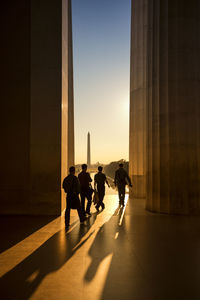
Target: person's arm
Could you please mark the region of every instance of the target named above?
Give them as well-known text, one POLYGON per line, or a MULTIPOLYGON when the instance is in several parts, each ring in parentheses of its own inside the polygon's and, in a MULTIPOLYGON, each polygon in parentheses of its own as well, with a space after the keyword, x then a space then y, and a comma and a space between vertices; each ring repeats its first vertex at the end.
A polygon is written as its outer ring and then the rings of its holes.
POLYGON ((108 187, 110 188, 110 185, 107 179, 106 174, 105 177, 105 181, 108 187))
POLYGON ((62 184, 62 188, 65 189, 64 187, 65 183, 65 177, 62 184))
POLYGON ((64 190, 66 194, 66 181, 65 183, 66 179, 65 177, 62 184, 62 187, 64 190))
POLYGON ((96 189, 97 182, 96 181, 96 174, 94 177, 94 189, 96 189))
POLYGON ((129 186, 132 187, 132 184, 129 176, 127 172, 126 175, 126 176, 129 186))
POLYGON ((89 173, 88 174, 88 178, 89 182, 92 182, 92 179, 89 173))

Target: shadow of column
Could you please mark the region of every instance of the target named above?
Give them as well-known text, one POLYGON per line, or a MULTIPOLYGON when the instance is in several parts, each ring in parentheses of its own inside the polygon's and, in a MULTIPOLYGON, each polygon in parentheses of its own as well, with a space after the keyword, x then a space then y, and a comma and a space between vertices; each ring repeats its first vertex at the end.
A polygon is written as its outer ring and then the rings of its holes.
POLYGON ((58 217, 52 216, 0 216, 0 241, 1 239, 0 248, 0 253, 1 253, 6 250, 20 242, 33 233, 46 225, 58 217))
POLYGON ((14 299, 27 300, 32 295, 46 275, 59 269, 68 261, 85 242, 89 239, 93 232, 83 241, 80 243, 81 239, 85 236, 95 221, 98 214, 93 214, 91 218, 88 220, 86 225, 81 225, 77 224, 72 230, 68 232, 64 229, 61 230, 55 234, 29 256, 14 268, 3 276, 0 280, 1 299, 14 299))

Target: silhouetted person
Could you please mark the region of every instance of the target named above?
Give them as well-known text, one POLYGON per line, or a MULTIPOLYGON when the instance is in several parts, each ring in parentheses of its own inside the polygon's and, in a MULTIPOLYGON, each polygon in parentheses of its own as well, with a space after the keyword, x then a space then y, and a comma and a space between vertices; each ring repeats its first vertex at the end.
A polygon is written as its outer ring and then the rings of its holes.
POLYGON ((91 215, 90 210, 91 205, 92 201, 92 197, 91 193, 90 184, 92 181, 92 180, 89 173, 87 171, 87 166, 88 165, 84 164, 82 166, 82 172, 79 173, 78 177, 80 184, 81 203, 82 210, 85 216, 87 212, 88 215, 91 215), (85 211, 85 209, 85 198, 87 198, 87 206, 85 211))
POLYGON ((103 201, 105 194, 105 183, 110 187, 109 183, 108 182, 105 174, 103 173, 102 172, 103 169, 100 165, 98 168, 99 173, 98 171, 97 175, 96 173, 94 179, 94 183, 95 189, 97 185, 97 189, 99 198, 99 201, 95 207, 98 212, 99 210, 100 205, 102 207, 102 211, 105 207, 103 201))
POLYGON ((132 187, 132 186, 130 178, 125 170, 124 171, 123 165, 121 162, 119 165, 119 169, 115 172, 115 176, 114 183, 116 187, 117 185, 119 197, 119 205, 120 205, 124 206, 125 192, 125 188, 128 181, 129 186, 132 187))
POLYGON ((75 175, 75 167, 73 166, 72 165, 69 169, 69 175, 64 179, 63 184, 63 188, 67 194, 66 198, 66 202, 65 219, 65 225, 67 228, 70 224, 70 210, 73 209, 77 209, 77 210, 79 217, 81 223, 85 221, 86 219, 82 211, 79 197, 80 189, 80 184, 78 179, 75 175))

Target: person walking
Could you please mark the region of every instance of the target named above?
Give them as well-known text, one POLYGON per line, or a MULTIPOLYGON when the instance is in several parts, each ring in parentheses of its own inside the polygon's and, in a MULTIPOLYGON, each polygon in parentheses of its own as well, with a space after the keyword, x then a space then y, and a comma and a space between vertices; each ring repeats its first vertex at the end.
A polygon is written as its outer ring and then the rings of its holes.
POLYGON ((91 191, 90 184, 92 181, 92 180, 89 173, 87 171, 87 166, 88 165, 84 164, 82 166, 82 171, 78 174, 78 178, 80 183, 80 187, 81 203, 82 210, 85 216, 87 212, 88 215, 91 215, 90 210, 91 205, 92 201, 92 196, 91 191), (85 210, 85 207, 85 197, 87 200, 87 206, 85 210))
POLYGON ((65 226, 68 227, 69 227, 70 223, 70 210, 73 209, 77 209, 77 210, 81 224, 82 223, 87 219, 84 215, 81 208, 81 205, 79 197, 80 189, 80 184, 78 179, 75 175, 75 167, 73 166, 72 165, 69 169, 69 174, 68 176, 64 178, 62 186, 67 195, 66 196, 66 201, 65 220, 65 226))
POLYGON ((132 187, 132 184, 130 178, 125 170, 124 171, 123 164, 121 163, 119 164, 119 168, 115 173, 115 177, 114 181, 115 187, 116 185, 118 189, 119 201, 119 205, 120 205, 124 206, 125 192, 125 188, 128 182, 129 187, 132 187))
POLYGON ((104 205, 103 201, 105 194, 105 183, 110 187, 109 183, 108 182, 105 174, 103 173, 102 172, 103 169, 100 165, 98 168, 98 172, 94 177, 94 185, 95 189, 97 186, 98 197, 99 195, 99 201, 95 207, 98 212, 99 210, 100 205, 102 207, 102 211, 105 207, 105 203, 104 205))

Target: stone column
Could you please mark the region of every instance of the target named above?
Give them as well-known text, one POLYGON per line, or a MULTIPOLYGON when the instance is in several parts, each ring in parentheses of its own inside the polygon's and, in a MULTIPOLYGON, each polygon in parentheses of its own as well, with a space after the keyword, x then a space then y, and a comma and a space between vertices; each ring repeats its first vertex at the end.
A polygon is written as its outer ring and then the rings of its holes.
POLYGON ((162 1, 157 0, 148 2, 148 71, 147 80, 148 84, 147 103, 147 199, 146 206, 148 210, 165 213, 178 214, 200 214, 200 121, 200 87, 199 83, 200 77, 200 59, 199 55, 200 35, 200 6, 199 1, 162 1))
POLYGON ((200 3, 196 0, 189 1, 183 0, 166 1, 156 0, 140 1, 132 0, 132 9, 131 61, 130 130, 130 172, 134 185, 134 197, 145 196, 145 173, 146 175, 146 191, 147 195, 146 208, 150 211, 174 214, 200 214, 200 208, 200 87, 199 83, 200 77, 200 58, 199 54, 200 36, 200 3))
POLYGON ((69 0, 34 0, 17 2, 11 0, 8 4, 4 4, 1 11, 3 16, 3 27, 4 31, 3 40, 5 50, 3 54, 3 72, 5 76, 5 83, 2 93, 2 97, 4 105, 1 111, 0 126, 3 130, 2 141, 6 150, 2 154, 0 195, 1 203, 1 213, 17 214, 46 214, 59 215, 64 207, 64 197, 62 203, 61 181, 68 171, 69 164, 73 164, 74 146, 73 107, 73 82, 71 24, 71 9, 69 0))
POLYGON ((144 198, 146 195, 146 105, 147 83, 146 73, 147 69, 147 60, 146 62, 147 54, 147 0, 134 0, 132 3, 131 32, 131 52, 130 75, 130 129, 129 152, 129 172, 133 185, 133 189, 130 190, 131 194, 129 195, 139 198, 144 198))
MULTIPOLYGON (((67 117, 68 121, 68 125, 67 132, 68 130, 67 143, 67 163, 66 161, 68 167, 74 165, 74 108, 74 95, 73 72, 73 50, 72 27, 72 13, 71 0, 63 0, 62 19, 63 24, 62 29, 62 70, 63 74, 62 79, 63 79, 62 92, 63 99, 66 92, 66 98, 68 106, 67 117), (66 19, 66 13, 68 17, 66 19), (66 36, 68 37, 66 41, 66 36), (65 74, 67 70, 67 74, 65 74)), ((63 127, 64 129, 64 124, 63 127)))
MULTIPOLYGON (((62 0, 62 142, 62 147, 61 178, 61 182, 67 173, 70 166, 74 165, 74 117, 74 96, 73 73, 73 51, 72 28, 72 13, 71 0, 62 0)), ((64 192, 62 189, 62 211, 66 205, 66 197, 64 192)))

